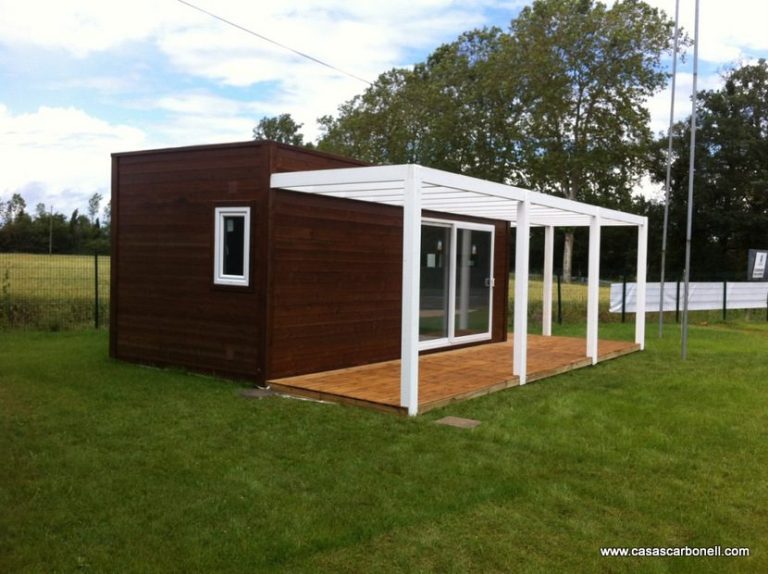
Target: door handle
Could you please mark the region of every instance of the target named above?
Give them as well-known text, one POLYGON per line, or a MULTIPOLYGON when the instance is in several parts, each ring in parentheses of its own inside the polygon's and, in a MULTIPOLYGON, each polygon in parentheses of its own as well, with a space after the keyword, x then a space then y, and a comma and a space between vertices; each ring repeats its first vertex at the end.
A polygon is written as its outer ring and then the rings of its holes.
POLYGON ((485 278, 485 286, 490 288, 495 287, 495 278, 491 277, 487 278, 485 278))

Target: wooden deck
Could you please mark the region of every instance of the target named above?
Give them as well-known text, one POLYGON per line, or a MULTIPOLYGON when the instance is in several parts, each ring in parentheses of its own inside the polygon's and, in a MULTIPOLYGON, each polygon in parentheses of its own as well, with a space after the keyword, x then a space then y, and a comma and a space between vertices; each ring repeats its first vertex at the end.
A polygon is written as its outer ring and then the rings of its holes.
MULTIPOLYGON (((481 345, 467 348, 424 355, 420 356, 419 413, 443 406, 451 402, 475 397, 518 385, 518 378, 512 374, 513 339, 511 332, 507 342, 481 345)), ((385 362, 269 381, 271 388, 276 392, 315 399, 356 405, 406 415, 408 410, 400 407, 400 359, 385 362)), ((591 360, 584 356, 586 343, 583 338, 561 337, 528 336, 528 382, 591 365, 591 360)), ((640 350, 637 344, 624 341, 601 341, 599 343, 599 362, 640 350)))

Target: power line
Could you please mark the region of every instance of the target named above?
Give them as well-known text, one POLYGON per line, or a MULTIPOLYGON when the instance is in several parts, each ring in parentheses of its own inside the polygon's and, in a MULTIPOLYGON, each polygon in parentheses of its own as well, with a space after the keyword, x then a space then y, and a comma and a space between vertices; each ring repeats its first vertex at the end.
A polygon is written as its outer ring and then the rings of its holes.
POLYGON ((348 72, 303 52, 297 50, 229 20, 217 15, 191 3, 185 0, 176 0, 179 2, 211 17, 270 43, 290 52, 342 74, 372 86, 370 81, 348 72))

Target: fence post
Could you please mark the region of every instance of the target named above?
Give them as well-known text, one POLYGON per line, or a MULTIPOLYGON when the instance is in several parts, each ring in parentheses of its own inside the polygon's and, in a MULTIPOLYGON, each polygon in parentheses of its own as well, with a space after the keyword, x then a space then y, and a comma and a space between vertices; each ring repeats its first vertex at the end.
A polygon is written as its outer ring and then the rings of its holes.
POLYGON ((94 251, 94 287, 95 299, 94 316, 94 320, 95 328, 98 329, 100 321, 99 320, 99 281, 98 258, 98 251, 94 251))
POLYGON ((727 318, 727 280, 723 282, 723 306, 722 310, 723 314, 723 320, 725 321, 727 318))
POLYGON ((627 286, 626 275, 622 275, 622 295, 621 318, 621 323, 625 323, 626 313, 626 288, 627 286))
POLYGON ((676 323, 679 323, 680 305, 680 281, 678 280, 676 284, 676 300, 675 315, 675 319, 676 323))
POLYGON ((557 273, 557 284, 558 318, 558 324, 562 326, 562 308, 561 285, 561 275, 557 273))

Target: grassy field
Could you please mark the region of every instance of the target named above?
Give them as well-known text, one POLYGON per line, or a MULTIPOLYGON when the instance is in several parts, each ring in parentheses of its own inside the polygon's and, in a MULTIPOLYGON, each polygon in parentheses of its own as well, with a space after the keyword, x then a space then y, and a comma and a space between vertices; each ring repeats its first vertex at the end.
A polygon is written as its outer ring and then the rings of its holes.
MULTIPOLYGON (((236 383, 109 361, 105 332, 0 332, 0 572, 264 572, 768 572, 768 480, 768 364, 765 360, 768 329, 764 324, 720 324, 691 329, 689 361, 678 360, 679 338, 671 326, 663 342, 650 337, 647 351, 536 383, 444 408, 410 420, 352 408, 274 397, 257 401, 240 398, 236 383), (749 546, 750 558, 601 558, 599 548, 615 546, 749 546), (478 419, 482 424, 471 431, 432 424, 447 414, 478 419)), ((602 336, 630 338, 631 325, 605 325, 602 336)), ((578 332, 577 325, 559 332, 578 332)))
MULTIPOLYGON (((0 258, 0 328, 7 327, 57 330, 76 327, 93 326, 95 309, 95 264, 93 255, 57 255, 15 254, 1 253, 0 258)), ((109 305, 110 256, 99 256, 98 266, 99 284, 99 310, 102 317, 108 317, 109 305)))

